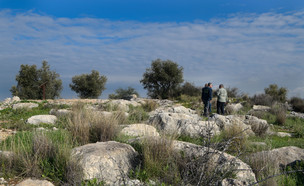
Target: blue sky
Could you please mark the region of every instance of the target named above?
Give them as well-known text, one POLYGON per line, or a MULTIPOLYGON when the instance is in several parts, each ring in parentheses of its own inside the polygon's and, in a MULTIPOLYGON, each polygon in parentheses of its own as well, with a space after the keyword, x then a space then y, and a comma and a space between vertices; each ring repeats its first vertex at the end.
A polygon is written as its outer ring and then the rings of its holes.
POLYGON ((55 0, 0 0, 0 101, 11 96, 9 90, 12 85, 16 85, 15 77, 19 70, 21 64, 35 64, 40 68, 42 60, 47 60, 53 70, 59 73, 63 83, 64 89, 60 96, 64 98, 76 98, 77 96, 68 86, 73 76, 97 70, 108 78, 106 89, 100 98, 105 98, 119 88, 134 87, 143 98, 147 95, 139 82, 146 69, 150 67, 151 61, 159 58, 164 60, 169 59, 177 63, 184 68, 184 79, 198 86, 211 81, 217 86, 221 83, 231 87, 237 87, 243 92, 251 95, 263 92, 264 88, 273 83, 288 88, 288 95, 304 97, 304 62, 304 0, 298 0, 203 0, 171 1, 129 0, 67 0, 63 1, 55 0))

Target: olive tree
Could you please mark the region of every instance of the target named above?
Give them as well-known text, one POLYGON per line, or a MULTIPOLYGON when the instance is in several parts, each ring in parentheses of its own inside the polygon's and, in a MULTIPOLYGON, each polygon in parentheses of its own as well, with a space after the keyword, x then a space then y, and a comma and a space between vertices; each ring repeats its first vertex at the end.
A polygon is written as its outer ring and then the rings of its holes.
POLYGON ((127 89, 120 88, 116 90, 115 89, 115 94, 110 94, 109 97, 111 99, 126 99, 133 95, 134 93, 137 96, 139 96, 138 92, 133 88, 132 87, 128 87, 127 89))
POLYGON ((94 70, 92 70, 90 74, 83 74, 72 77, 72 83, 69 85, 71 89, 77 93, 80 98, 92 98, 90 99, 98 98, 105 89, 105 86, 107 79, 105 76, 100 75, 98 71, 94 70))
POLYGON ((176 97, 179 93, 181 85, 182 82, 183 84, 183 68, 181 67, 176 63, 170 60, 163 61, 163 60, 158 59, 153 61, 152 60, 151 67, 146 69, 146 71, 143 75, 143 79, 141 80, 140 81, 148 92, 148 96, 152 98, 158 98, 163 99, 172 98, 176 97))
POLYGON ((271 96, 272 96, 273 100, 281 102, 285 102, 287 98, 287 89, 282 87, 279 88, 278 85, 274 84, 270 84, 269 87, 264 89, 266 95, 267 94, 271 96))
POLYGON ((60 93, 62 89, 62 82, 60 78, 59 74, 54 71, 51 71, 47 61, 42 61, 42 67, 38 70, 36 65, 21 65, 20 68, 19 74, 16 75, 17 86, 13 86, 10 90, 13 96, 17 96, 23 99, 40 99, 44 98, 49 99, 53 99, 60 96, 60 93))

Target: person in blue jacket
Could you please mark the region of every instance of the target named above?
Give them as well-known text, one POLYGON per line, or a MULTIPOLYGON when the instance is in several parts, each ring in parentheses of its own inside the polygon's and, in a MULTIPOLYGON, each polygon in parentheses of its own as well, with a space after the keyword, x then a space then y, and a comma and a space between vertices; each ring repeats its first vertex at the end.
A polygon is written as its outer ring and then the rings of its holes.
POLYGON ((212 85, 213 87, 212 83, 209 82, 207 85, 206 83, 204 88, 202 88, 202 94, 201 98, 204 104, 204 116, 208 117, 211 112, 211 108, 212 92, 212 85))

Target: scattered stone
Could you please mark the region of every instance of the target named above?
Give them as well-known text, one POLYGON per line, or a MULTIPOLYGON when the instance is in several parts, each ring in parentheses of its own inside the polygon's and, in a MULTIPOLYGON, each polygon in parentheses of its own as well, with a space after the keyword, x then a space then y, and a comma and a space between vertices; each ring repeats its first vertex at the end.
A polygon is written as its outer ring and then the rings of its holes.
POLYGON ((30 117, 27 121, 27 123, 31 124, 36 125, 43 123, 50 124, 55 124, 56 120, 57 122, 57 117, 53 115, 37 115, 30 117))
POLYGON ((276 135, 280 137, 292 137, 293 135, 291 133, 281 132, 277 132, 276 135))
POLYGON ((269 111, 271 108, 269 106, 257 105, 253 105, 253 110, 256 111, 269 111))
POLYGON ((50 114, 50 115, 54 115, 58 117, 62 117, 67 116, 72 113, 72 111, 65 109, 57 109, 59 110, 55 109, 51 109, 50 114))
POLYGON ((287 116, 292 117, 298 117, 304 119, 304 113, 300 113, 292 111, 293 112, 289 112, 291 113, 287 116))
POLYGON ((20 109, 30 109, 35 108, 39 106, 37 103, 15 103, 17 104, 13 104, 12 108, 15 110, 20 109))
POLYGON ((102 180, 106 182, 106 184, 113 185, 119 185, 124 180, 128 180, 128 172, 136 166, 135 161, 138 154, 130 145, 116 142, 114 141, 109 141, 107 142, 98 142, 93 144, 89 144, 75 148, 74 148, 72 152, 72 156, 78 161, 83 170, 84 175, 83 179, 90 179, 97 178, 98 180, 102 180))
POLYGON ((266 146, 268 145, 264 142, 250 142, 251 145, 260 146, 266 146))
POLYGON ((52 183, 46 180, 36 180, 29 178, 25 180, 24 180, 21 182, 15 185, 18 186, 55 186, 52 183))
POLYGON ((123 128, 121 132, 122 134, 136 137, 145 136, 159 136, 159 134, 156 129, 156 128, 150 125, 144 124, 134 124, 130 125, 126 126, 128 127, 123 128))

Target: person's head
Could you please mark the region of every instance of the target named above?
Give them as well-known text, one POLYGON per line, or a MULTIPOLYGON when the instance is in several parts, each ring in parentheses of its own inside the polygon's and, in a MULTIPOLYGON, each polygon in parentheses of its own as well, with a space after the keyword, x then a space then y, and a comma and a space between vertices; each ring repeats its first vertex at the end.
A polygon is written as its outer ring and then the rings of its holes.
POLYGON ((212 87, 213 86, 211 82, 209 82, 208 85, 211 89, 212 87))
POLYGON ((220 83, 219 88, 224 88, 224 86, 225 85, 221 84, 220 83))
POLYGON ((206 88, 208 85, 208 83, 206 83, 205 86, 206 88))

